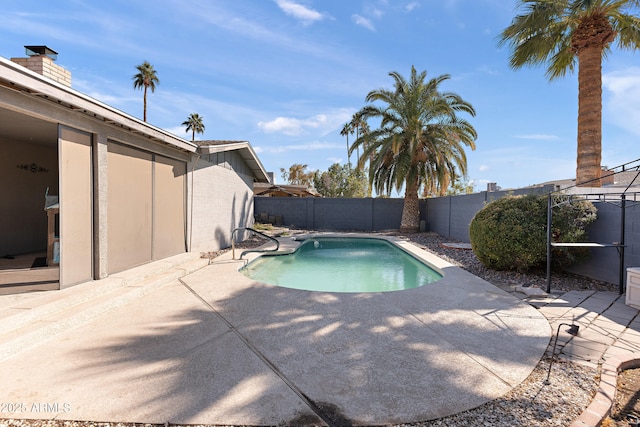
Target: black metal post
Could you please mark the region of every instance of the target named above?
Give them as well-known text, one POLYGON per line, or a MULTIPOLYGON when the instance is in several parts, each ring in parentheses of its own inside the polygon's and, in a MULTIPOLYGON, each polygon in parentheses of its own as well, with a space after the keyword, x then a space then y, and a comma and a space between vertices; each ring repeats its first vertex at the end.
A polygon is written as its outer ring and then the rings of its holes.
POLYGON ((619 257, 620 257, 619 264, 619 294, 622 295, 625 290, 625 233, 626 211, 626 195, 622 193, 621 198, 621 225, 620 238, 619 257))
POLYGON ((550 385, 550 379, 549 381, 552 366, 554 359, 557 342, 560 329, 560 327, 563 325, 571 327, 566 332, 573 336, 577 336, 579 329, 579 325, 574 324, 560 323, 558 326, 555 338, 553 349, 551 354, 551 358, 549 364, 548 373, 546 378, 543 383, 546 385, 550 385))
POLYGON ((547 224, 547 261, 546 282, 547 280, 546 292, 549 293, 551 292, 551 253, 552 231, 552 195, 550 192, 548 195, 548 201, 547 224))

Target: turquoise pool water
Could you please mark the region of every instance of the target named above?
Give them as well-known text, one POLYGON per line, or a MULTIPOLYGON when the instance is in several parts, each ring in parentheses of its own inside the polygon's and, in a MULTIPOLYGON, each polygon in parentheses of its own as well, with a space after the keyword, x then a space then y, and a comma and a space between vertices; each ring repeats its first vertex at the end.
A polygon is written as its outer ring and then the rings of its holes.
POLYGON ((243 274, 256 281, 289 288, 329 292, 385 292, 415 288, 441 279, 442 275, 396 246, 383 239, 367 238, 344 238, 322 237, 305 240, 293 253, 284 255, 263 255, 240 270, 243 274))

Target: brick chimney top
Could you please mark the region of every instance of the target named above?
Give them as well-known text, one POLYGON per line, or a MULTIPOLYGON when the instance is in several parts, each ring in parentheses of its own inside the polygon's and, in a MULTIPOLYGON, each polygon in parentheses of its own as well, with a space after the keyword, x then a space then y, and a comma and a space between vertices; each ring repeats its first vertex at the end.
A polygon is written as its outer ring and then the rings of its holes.
POLYGON ((58 52, 55 51, 46 46, 24 46, 26 51, 26 55, 30 57, 45 55, 54 61, 58 59, 57 58, 58 52))
POLYGON ((58 53, 46 46, 25 46, 27 58, 11 58, 11 61, 57 82, 65 85, 71 88, 71 73, 66 69, 54 63, 57 58, 58 53))

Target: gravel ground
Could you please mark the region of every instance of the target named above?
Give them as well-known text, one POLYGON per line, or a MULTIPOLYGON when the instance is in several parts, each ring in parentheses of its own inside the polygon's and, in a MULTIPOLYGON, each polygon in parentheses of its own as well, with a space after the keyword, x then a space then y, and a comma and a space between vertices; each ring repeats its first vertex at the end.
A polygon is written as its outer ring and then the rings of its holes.
MULTIPOLYGON (((498 286, 507 285, 535 286, 546 290, 546 272, 541 270, 527 273, 521 273, 505 271, 497 271, 489 269, 482 265, 471 250, 448 248, 442 245, 448 243, 458 243, 452 240, 444 238, 434 233, 425 233, 405 234, 391 233, 410 240, 418 246, 434 253, 453 264, 461 267, 473 274, 486 280, 498 286)), ((617 286, 573 274, 554 271, 551 277, 551 287, 552 293, 574 290, 593 290, 617 292, 617 286)))
MULTIPOLYGON (((399 425, 395 427, 417 427, 421 426, 448 427, 508 427, 523 426, 532 427, 569 426, 588 405, 596 391, 599 379, 597 370, 580 365, 563 361, 556 361, 553 365, 551 373, 551 385, 544 384, 549 365, 549 359, 543 359, 527 379, 504 396, 474 409, 448 417, 430 421, 399 425)), ((546 277, 543 271, 526 274, 510 272, 500 272, 487 269, 479 262, 471 250, 448 248, 442 244, 454 242, 431 233, 399 234, 391 233, 397 236, 406 238, 424 249, 435 253, 442 258, 496 285, 503 286, 516 285, 546 287, 546 277)), ((591 289, 615 291, 615 287, 608 284, 565 273, 553 273, 552 278, 552 292, 559 293, 571 290, 591 289)), ((134 427, 134 424, 92 422, 77 422, 30 420, 6 420, 0 420, 0 427, 134 427)), ((250 247, 262 242, 260 240, 244 243, 243 247, 250 247)), ((216 253, 203 255, 214 257, 226 251, 220 251, 216 253)), ((152 427, 148 423, 137 427, 152 427)), ((288 230, 276 230, 281 233, 288 230)))
POLYGON ((618 376, 617 381, 617 389, 615 402, 612 409, 612 414, 603 421, 602 427, 626 427, 637 426, 640 421, 640 397, 638 391, 640 388, 640 368, 623 370, 618 376))

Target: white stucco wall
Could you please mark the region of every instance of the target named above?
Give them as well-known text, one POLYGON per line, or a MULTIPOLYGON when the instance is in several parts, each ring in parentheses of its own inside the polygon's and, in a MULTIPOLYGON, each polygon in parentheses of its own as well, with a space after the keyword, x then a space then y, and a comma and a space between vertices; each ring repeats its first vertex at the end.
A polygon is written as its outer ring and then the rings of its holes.
MULTIPOLYGON (((212 159, 207 154, 198 160, 193 174, 189 174, 188 183, 193 200, 188 199, 188 213, 190 217, 192 227, 189 231, 188 239, 191 243, 190 252, 204 252, 213 251, 231 246, 231 233, 234 228, 253 225, 253 180, 246 165, 235 152, 219 153, 220 158, 214 154, 212 159)), ((189 173, 193 169, 193 164, 189 164, 189 173)))

